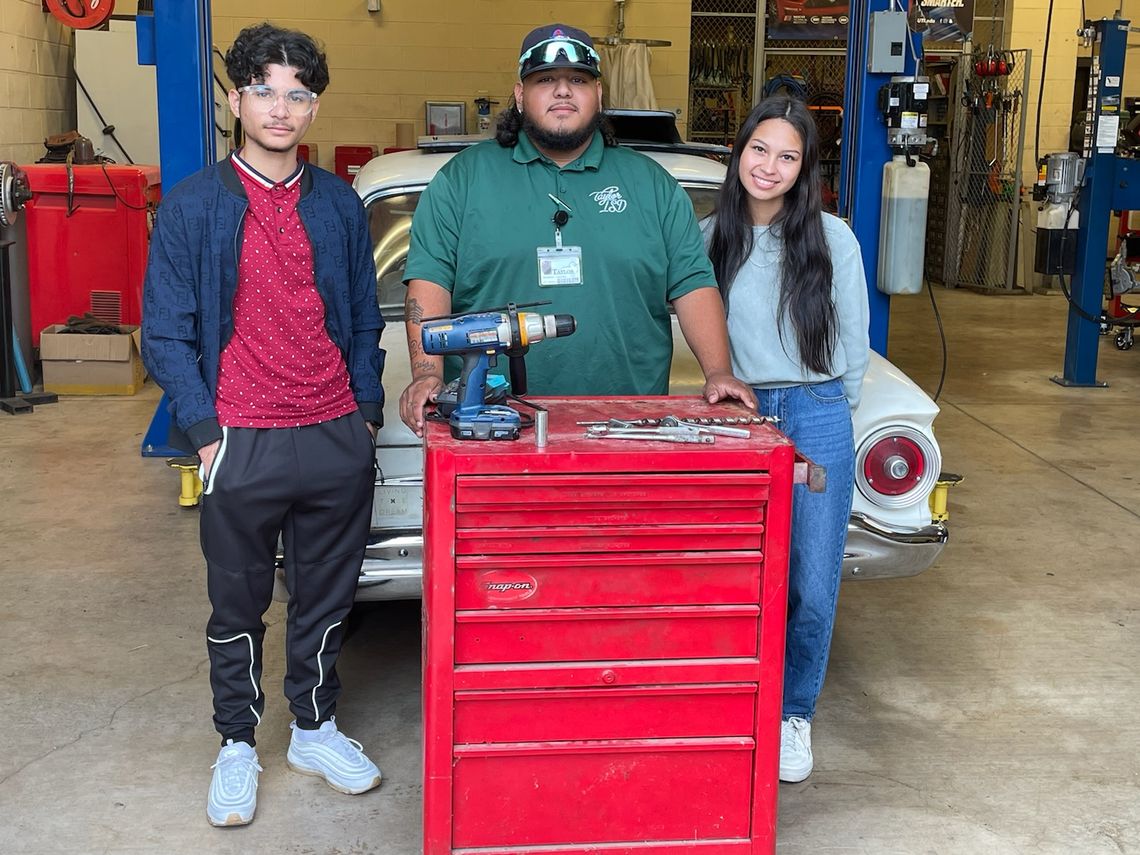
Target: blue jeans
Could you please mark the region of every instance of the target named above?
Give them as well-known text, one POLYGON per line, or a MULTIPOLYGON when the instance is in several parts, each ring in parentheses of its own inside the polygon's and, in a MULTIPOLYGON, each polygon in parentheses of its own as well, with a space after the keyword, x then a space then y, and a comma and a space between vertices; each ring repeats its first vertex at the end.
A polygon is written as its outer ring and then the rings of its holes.
POLYGON ((838 597, 843 554, 852 502, 855 458, 853 430, 849 405, 839 379, 821 383, 755 390, 762 414, 779 417, 777 427, 795 443, 796 449, 814 463, 826 467, 826 490, 822 493, 809 493, 805 484, 794 486, 789 560, 788 609, 783 697, 783 719, 795 716, 811 721, 822 686, 827 666, 838 597))

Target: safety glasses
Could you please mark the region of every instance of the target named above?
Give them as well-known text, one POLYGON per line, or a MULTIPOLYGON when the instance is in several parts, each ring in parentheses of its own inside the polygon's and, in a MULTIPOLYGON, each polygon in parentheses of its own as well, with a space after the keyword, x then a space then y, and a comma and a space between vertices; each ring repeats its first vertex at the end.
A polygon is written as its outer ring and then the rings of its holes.
POLYGON ((238 88, 238 92, 247 96, 251 105, 259 112, 267 113, 271 111, 277 103, 279 99, 283 99, 286 106, 291 115, 299 117, 310 114, 318 98, 317 94, 305 89, 291 89, 281 93, 266 84, 253 84, 238 88))
POLYGON ((564 38, 556 38, 540 42, 519 58, 519 73, 520 79, 525 77, 535 69, 561 61, 568 64, 584 66, 599 74, 600 58, 593 48, 577 40, 564 38))

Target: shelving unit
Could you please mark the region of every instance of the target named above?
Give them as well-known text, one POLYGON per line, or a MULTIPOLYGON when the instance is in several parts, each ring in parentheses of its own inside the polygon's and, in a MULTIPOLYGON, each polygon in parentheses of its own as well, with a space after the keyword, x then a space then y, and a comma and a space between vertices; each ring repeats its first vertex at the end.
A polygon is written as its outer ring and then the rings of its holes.
POLYGON ((733 142, 741 121, 753 104, 753 83, 757 21, 757 0, 693 0, 691 15, 689 112, 689 138, 696 141, 729 144, 733 142))
POLYGON ((926 71, 931 80, 928 121, 928 133, 939 141, 937 153, 930 161, 931 177, 926 235, 925 274, 930 283, 944 284, 946 279, 946 247, 951 195, 951 185, 953 126, 956 115, 955 105, 960 102, 958 68, 962 53, 956 51, 941 53, 928 52, 926 59, 926 71))

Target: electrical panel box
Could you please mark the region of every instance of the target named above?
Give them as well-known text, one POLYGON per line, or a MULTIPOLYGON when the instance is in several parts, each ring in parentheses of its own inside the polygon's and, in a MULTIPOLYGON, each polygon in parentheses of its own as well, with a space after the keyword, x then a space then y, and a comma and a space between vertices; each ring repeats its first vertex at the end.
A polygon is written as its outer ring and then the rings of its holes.
POLYGON ((868 73, 879 73, 902 74, 904 70, 905 54, 906 47, 905 42, 909 35, 905 12, 884 11, 872 13, 869 38, 868 65, 868 73))

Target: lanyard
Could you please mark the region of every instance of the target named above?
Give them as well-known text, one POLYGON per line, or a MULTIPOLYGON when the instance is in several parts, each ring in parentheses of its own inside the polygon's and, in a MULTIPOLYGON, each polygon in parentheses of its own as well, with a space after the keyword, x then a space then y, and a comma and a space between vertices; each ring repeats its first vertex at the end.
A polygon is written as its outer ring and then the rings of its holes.
POLYGON ((547 196, 559 206, 552 217, 552 220, 555 225, 554 233, 555 245, 556 249, 562 249, 563 247, 561 232, 561 227, 565 225, 569 220, 572 209, 557 197, 551 194, 547 196))

